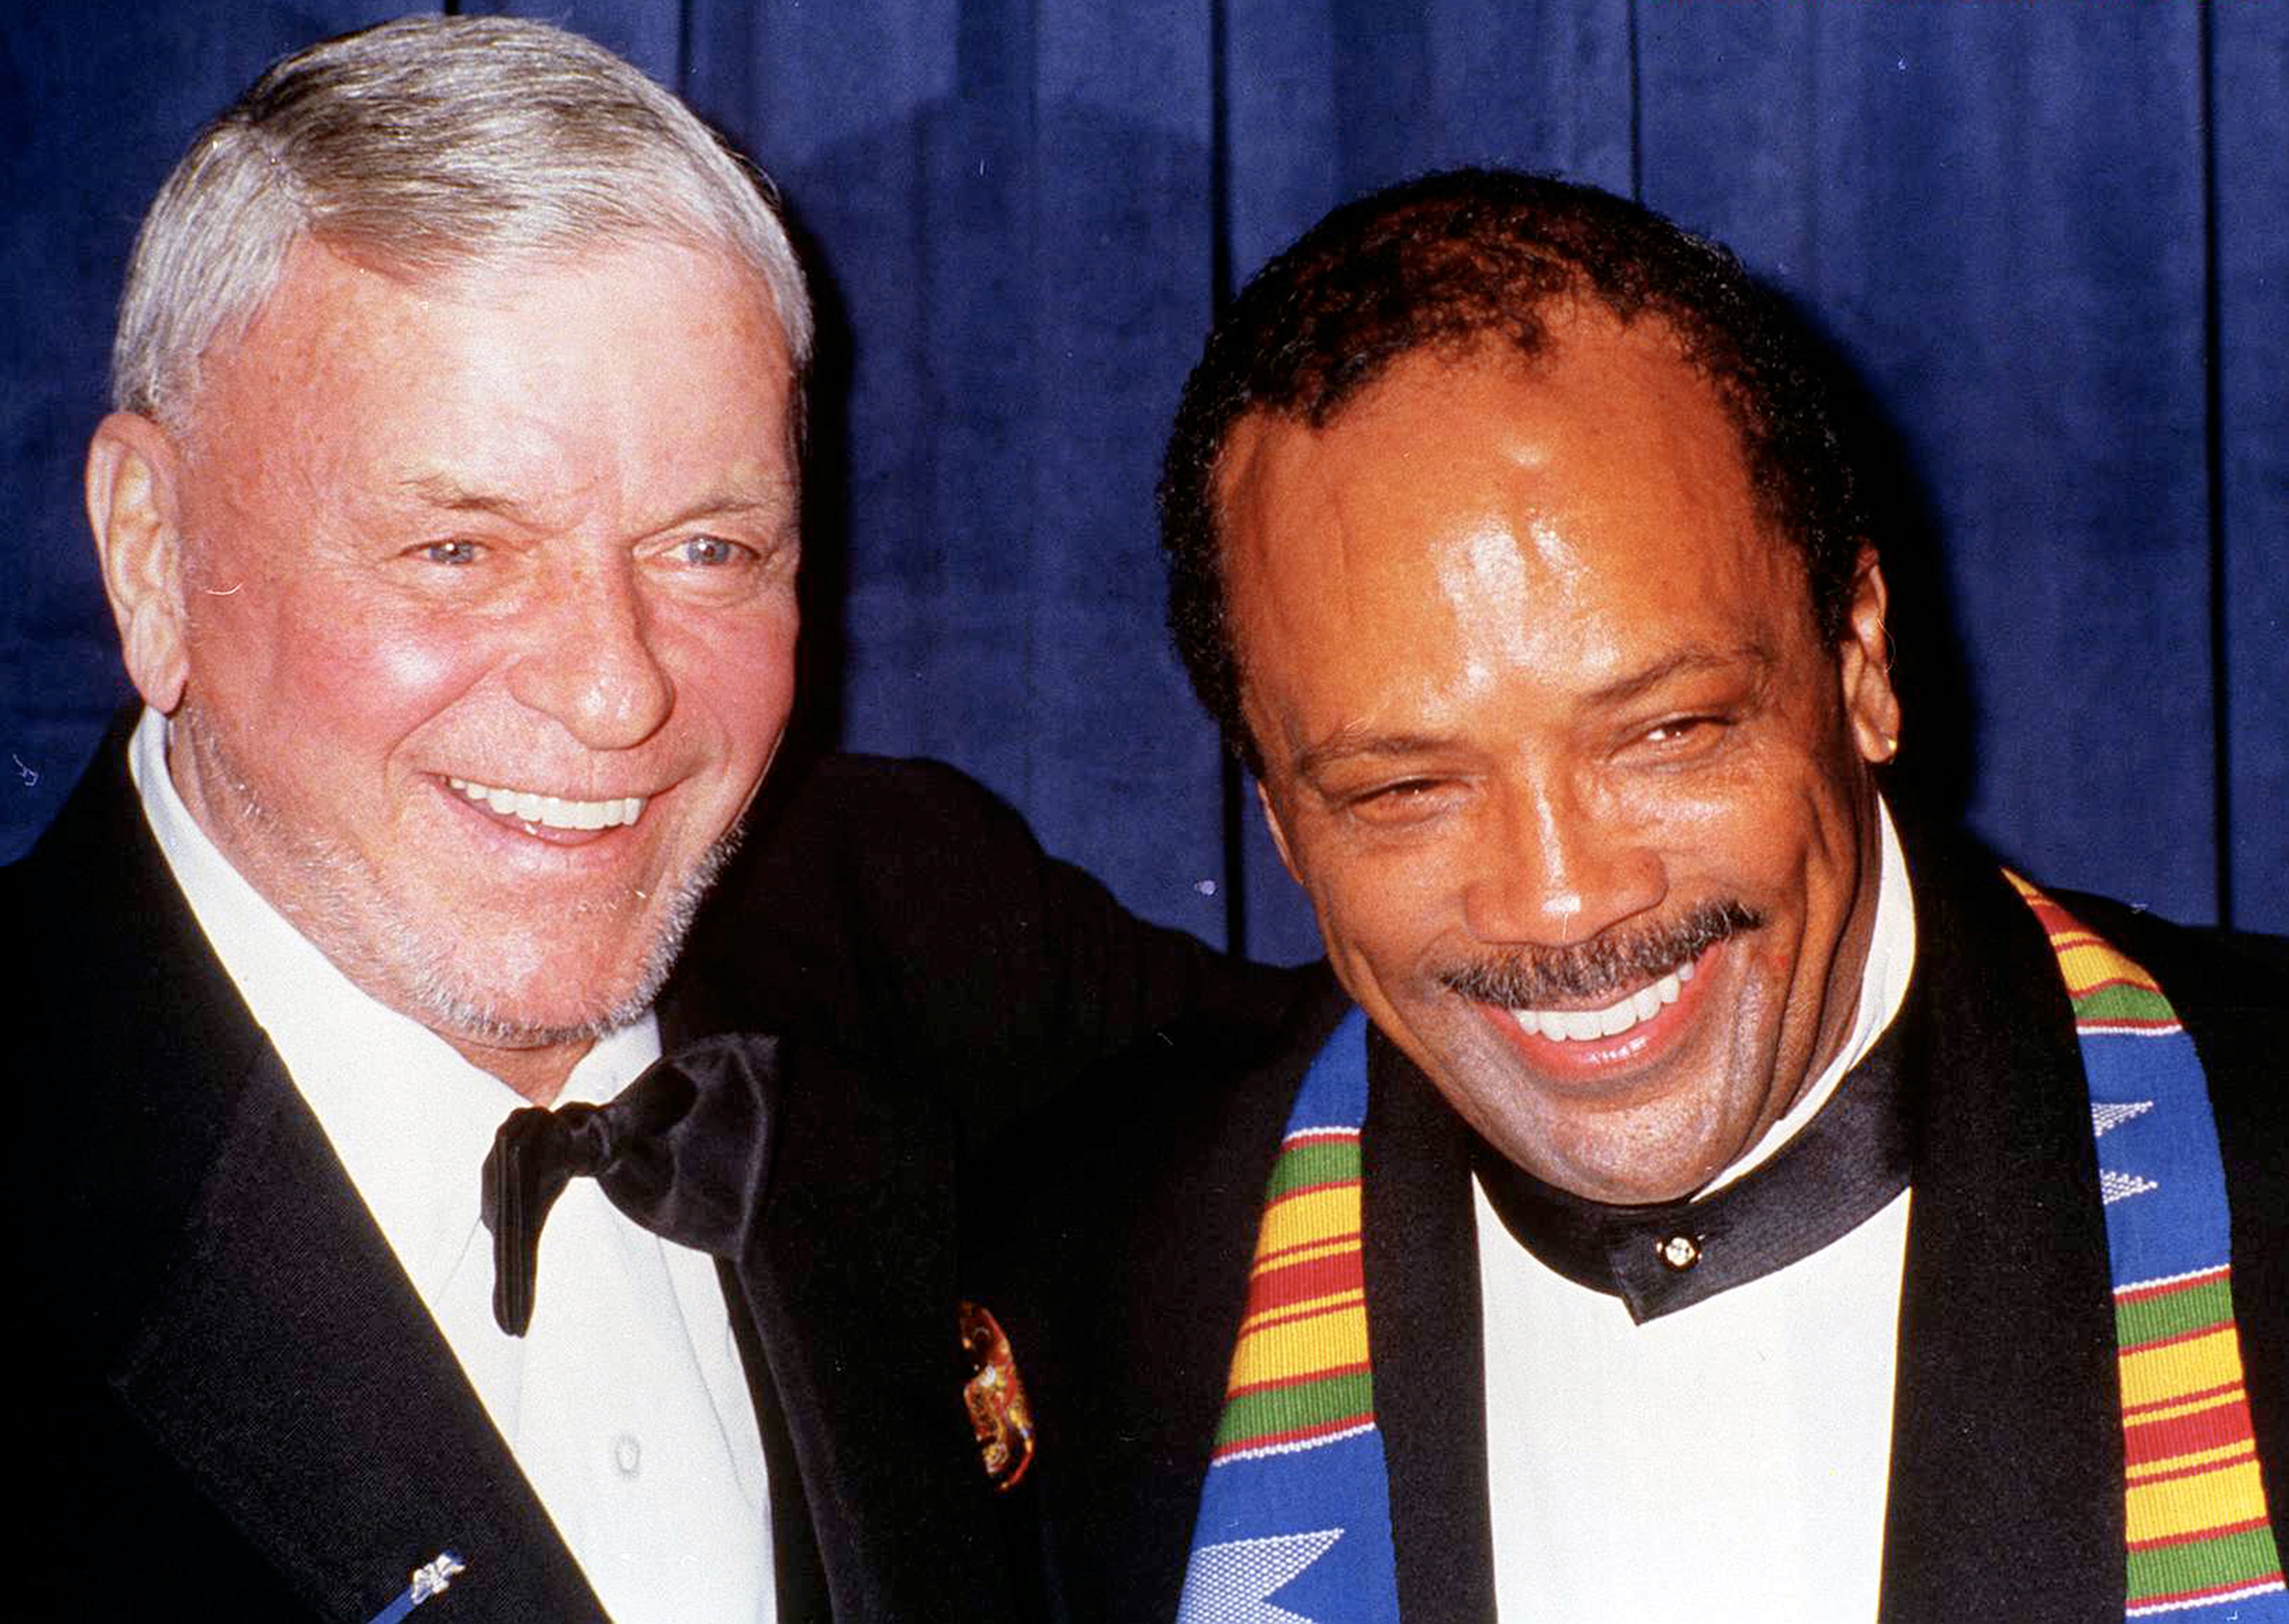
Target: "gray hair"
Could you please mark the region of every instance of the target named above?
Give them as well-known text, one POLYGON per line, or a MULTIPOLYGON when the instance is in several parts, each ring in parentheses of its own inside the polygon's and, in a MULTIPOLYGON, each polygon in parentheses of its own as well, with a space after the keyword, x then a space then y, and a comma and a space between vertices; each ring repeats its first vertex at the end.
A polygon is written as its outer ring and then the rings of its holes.
POLYGON ((768 289, 799 381, 810 359, 813 324, 803 278, 768 179, 717 139, 680 100, 609 51, 555 27, 514 18, 409 16, 318 44, 277 62, 197 138, 147 213, 131 261, 113 351, 113 404, 175 426, 197 389, 199 361, 218 343, 242 334, 275 288, 292 245, 310 237, 390 273, 422 279, 590 251, 602 243, 669 239, 725 253, 751 268, 768 289))

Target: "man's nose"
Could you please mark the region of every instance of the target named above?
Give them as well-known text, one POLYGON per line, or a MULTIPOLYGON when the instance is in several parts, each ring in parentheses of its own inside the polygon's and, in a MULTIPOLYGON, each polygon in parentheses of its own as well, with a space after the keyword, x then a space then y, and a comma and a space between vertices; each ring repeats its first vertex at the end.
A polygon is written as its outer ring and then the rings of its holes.
POLYGON ((1591 939, 1613 925, 1658 906, 1666 893, 1665 872, 1655 850, 1623 816, 1562 778, 1549 784, 1506 785, 1492 798, 1473 849, 1464 896, 1465 921, 1477 939, 1488 943, 1562 946, 1591 939))
POLYGON ((530 642, 509 671, 509 689, 517 702, 557 720, 582 745, 597 750, 627 749, 642 743, 664 725, 674 705, 674 685, 656 649, 652 616, 629 566, 570 569, 551 585, 546 601, 532 609, 530 642))

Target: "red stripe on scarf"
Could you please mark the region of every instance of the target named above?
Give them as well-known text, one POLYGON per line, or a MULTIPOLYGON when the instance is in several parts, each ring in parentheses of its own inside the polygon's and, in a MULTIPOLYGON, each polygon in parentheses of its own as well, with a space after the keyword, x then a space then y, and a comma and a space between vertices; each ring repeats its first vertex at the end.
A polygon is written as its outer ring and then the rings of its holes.
POLYGON ((1374 1414, 1371 1410, 1357 1415, 1304 1428, 1253 1437, 1215 1451, 1212 1460, 1219 1460, 1230 1455, 1257 1452, 1267 1448, 1304 1443, 1314 1438, 1352 1430, 1373 1424, 1374 1414))
POLYGON ((2137 1405, 2124 1407, 2126 1427, 2137 1422, 2138 1418, 2163 1409, 2239 1394, 2245 1383, 2238 1380, 2202 1389, 2177 1394, 2137 1405))
POLYGON ((1273 1250, 1257 1253, 1252 1268, 1260 1270, 1267 1267, 1285 1267, 1278 1261, 1302 1253, 1348 1245, 1355 1248, 1360 1245, 1360 1232, 1356 1229, 1311 1238, 1273 1250))
MULTIPOLYGON (((2133 1468, 2194 1453, 2253 1440, 2254 1431, 2242 1405, 2221 1401, 2213 1406, 2189 1414, 2125 1426, 2126 1463, 2133 1468)), ((2165 1480, 2168 1474, 2140 1478, 2140 1484, 2165 1480)))
POLYGON ((1354 1245, 1344 1251, 1258 1271, 1252 1280, 1247 1300, 1247 1316, 1253 1320, 1257 1314, 1346 1291, 1356 1292, 1364 1286, 1360 1253, 1354 1245))

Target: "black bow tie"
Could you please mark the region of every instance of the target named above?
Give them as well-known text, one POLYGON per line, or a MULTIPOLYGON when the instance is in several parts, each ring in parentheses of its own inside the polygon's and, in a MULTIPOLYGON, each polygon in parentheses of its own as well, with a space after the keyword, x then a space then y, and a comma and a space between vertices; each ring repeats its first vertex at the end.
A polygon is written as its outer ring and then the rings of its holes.
POLYGON ((706 1040, 656 1062, 608 1104, 518 1109, 502 1125, 484 1164, 481 1214, 493 1236, 495 1318, 506 1333, 522 1336, 533 1312, 538 1238, 548 1212, 573 1176, 594 1176, 614 1206, 645 1229, 679 1244, 736 1261, 764 1187, 771 1143, 770 1106, 778 1085, 780 1063, 777 1039, 735 1034, 706 1040))

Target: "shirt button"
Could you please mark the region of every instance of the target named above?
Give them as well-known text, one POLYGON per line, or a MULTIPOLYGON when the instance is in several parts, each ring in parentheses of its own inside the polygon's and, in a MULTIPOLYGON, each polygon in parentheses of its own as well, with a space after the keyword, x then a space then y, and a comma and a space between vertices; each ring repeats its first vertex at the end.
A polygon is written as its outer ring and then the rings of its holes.
POLYGON ((1679 1232, 1656 1244, 1657 1253, 1663 1263, 1674 1271, 1682 1272, 1691 1270, 1701 1260, 1702 1253, 1700 1246, 1695 1237, 1679 1232))
POLYGON ((642 1451, 639 1440, 633 1434, 622 1433, 612 1445, 612 1459, 616 1469, 624 1477, 634 1477, 639 1474, 642 1451))

